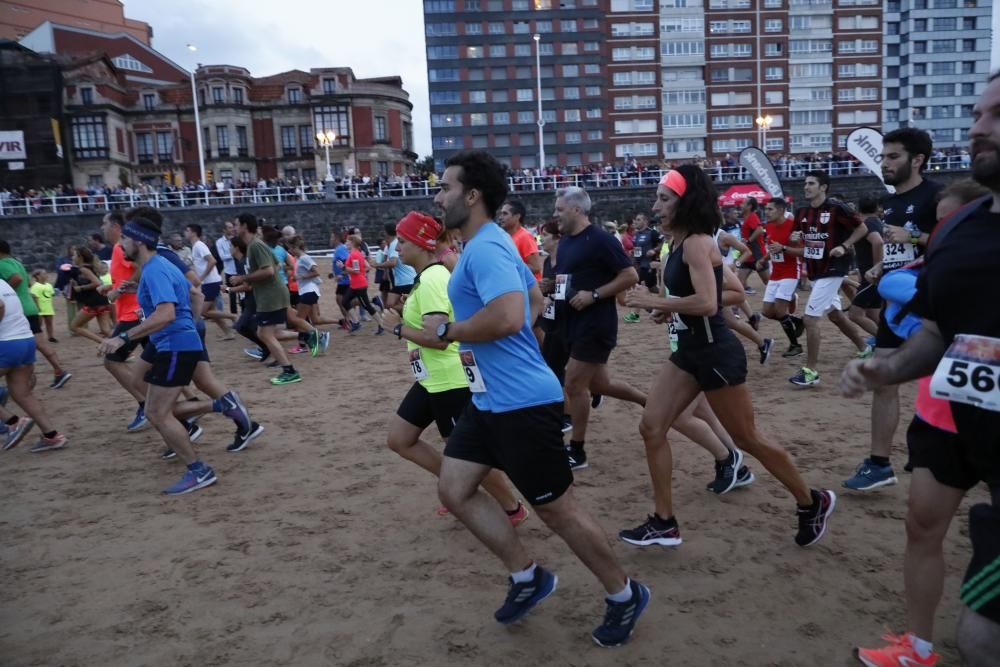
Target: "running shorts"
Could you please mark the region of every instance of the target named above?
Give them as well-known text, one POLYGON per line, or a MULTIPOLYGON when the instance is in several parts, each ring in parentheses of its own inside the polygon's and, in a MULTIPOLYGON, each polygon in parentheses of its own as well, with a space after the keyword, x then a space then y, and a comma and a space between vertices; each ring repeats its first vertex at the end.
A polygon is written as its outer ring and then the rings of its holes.
POLYGON ((28 320, 31 331, 34 334, 38 334, 42 333, 42 326, 41 321, 39 315, 31 315, 26 317, 27 321, 28 320))
POLYGON ((773 303, 777 300, 782 300, 790 303, 794 299, 799 280, 794 278, 792 279, 773 279, 768 281, 763 298, 763 303, 773 303))
POLYGON ((319 298, 319 294, 315 292, 307 292, 303 293, 299 293, 298 299, 298 303, 304 305, 314 305, 318 303, 319 298))
POLYGON ((806 316, 821 317, 833 309, 842 310, 839 294, 839 289, 845 277, 838 276, 815 279, 805 311, 806 316))
POLYGON ((84 305, 79 308, 84 313, 93 316, 98 316, 107 313, 111 313, 112 309, 111 305, 107 304, 92 306, 84 305))
POLYGON ((471 393, 468 388, 458 388, 430 394, 418 381, 413 383, 397 410, 397 415, 407 422, 421 429, 427 428, 431 423, 435 423, 442 438, 447 441, 470 399, 471 393))
POLYGON ((220 282, 206 283, 202 283, 200 287, 201 291, 204 296, 207 303, 213 304, 220 293, 222 283, 220 282))
POLYGON ((883 303, 881 296, 878 292, 876 285, 869 283, 866 279, 862 278, 861 284, 851 305, 867 310, 881 308, 883 303))
POLYGON ((982 481, 996 485, 1000 484, 1000 451, 994 451, 988 438, 984 438, 983 434, 971 435, 967 438, 935 427, 915 416, 911 422, 906 435, 911 465, 915 468, 927 468, 938 482, 946 486, 967 491, 982 481))
POLYGON ((639 283, 644 285, 651 291, 655 292, 657 285, 657 270, 648 267, 638 269, 639 283))
POLYGON ((876 337, 876 347, 886 349, 896 349, 902 346, 905 340, 894 334, 886 318, 884 305, 880 313, 876 337))
MULTIPOLYGON (((140 354, 140 359, 150 365, 154 364, 156 357, 159 352, 151 340, 147 339, 140 354)), ((199 361, 211 362, 205 344, 203 331, 199 331, 203 348, 199 353, 199 361)))
POLYGON ((737 386, 745 383, 747 374, 747 359, 742 345, 735 335, 730 334, 721 337, 714 342, 703 346, 679 345, 678 350, 671 355, 670 361, 683 371, 694 377, 702 391, 710 391, 729 386, 737 386))
POLYGON ((157 352, 152 360, 152 367, 144 376, 145 381, 151 385, 165 387, 184 387, 191 383, 197 365, 201 359, 202 351, 180 351, 178 352, 157 352))
POLYGON ((290 306, 294 308, 299 302, 300 297, 298 291, 289 289, 290 306))
POLYGON ((258 311, 255 315, 259 327, 275 325, 283 325, 287 323, 287 308, 281 308, 277 310, 265 312, 258 311))
MULTIPOLYGON (((147 338, 135 339, 130 339, 114 352, 105 355, 105 360, 113 362, 125 363, 129 357, 140 344, 145 347, 147 342, 147 338)), ((117 337, 122 333, 131 330, 140 324, 140 320, 134 320, 129 322, 119 321, 112 331, 111 337, 117 337)))
POLYGON ((558 402, 499 413, 479 410, 470 399, 448 439, 443 456, 501 469, 531 505, 542 505, 557 500, 572 485, 573 479, 563 441, 562 426, 563 402, 558 402))
POLYGON ((35 363, 36 356, 35 355, 36 347, 34 337, 4 341, 0 341, 0 368, 8 369, 31 365, 35 363))
POLYGON ((617 333, 603 334, 596 332, 589 332, 584 336, 568 342, 570 357, 581 362, 589 363, 606 364, 617 342, 617 333))

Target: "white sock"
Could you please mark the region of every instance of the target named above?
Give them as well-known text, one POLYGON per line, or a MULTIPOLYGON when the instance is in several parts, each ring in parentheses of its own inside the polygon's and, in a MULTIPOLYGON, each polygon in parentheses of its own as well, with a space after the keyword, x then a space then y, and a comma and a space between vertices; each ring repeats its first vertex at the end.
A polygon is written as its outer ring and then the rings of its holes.
POLYGON ((522 570, 511 573, 511 577, 514 583, 527 583, 533 579, 536 567, 536 564, 532 561, 530 566, 522 570))
POLYGON ((620 603, 629 601, 632 597, 632 591, 630 585, 630 579, 627 577, 624 588, 620 591, 614 594, 607 596, 607 599, 611 601, 620 603))
POLYGON ((929 641, 922 639, 911 633, 909 635, 912 646, 920 658, 927 658, 933 651, 933 643, 929 641))

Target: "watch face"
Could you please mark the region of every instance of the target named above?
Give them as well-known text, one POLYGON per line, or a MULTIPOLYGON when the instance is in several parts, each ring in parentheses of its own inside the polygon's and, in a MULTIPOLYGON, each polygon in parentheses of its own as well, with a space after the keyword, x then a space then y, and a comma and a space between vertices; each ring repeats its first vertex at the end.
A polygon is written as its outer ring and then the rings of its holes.
POLYGON ((437 333, 436 331, 438 337, 444 337, 446 333, 447 329, 447 323, 443 323, 438 326, 437 331, 437 333))

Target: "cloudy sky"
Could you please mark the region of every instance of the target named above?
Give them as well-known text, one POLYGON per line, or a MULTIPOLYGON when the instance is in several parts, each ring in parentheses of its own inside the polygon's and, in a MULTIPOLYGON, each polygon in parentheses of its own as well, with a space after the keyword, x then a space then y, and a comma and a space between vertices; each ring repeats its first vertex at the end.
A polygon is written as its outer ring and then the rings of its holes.
POLYGON ((151 23, 154 31, 153 47, 188 70, 196 63, 237 65, 247 67, 254 76, 265 76, 296 68, 308 71, 311 67, 332 66, 349 66, 359 78, 393 75, 400 75, 414 105, 413 118, 416 149, 421 157, 431 152, 422 9, 420 0, 368 0, 362 3, 343 0, 283 0, 279 2, 210 2, 203 0, 125 0, 126 17, 151 23), (186 49, 188 42, 197 45, 197 54, 186 49))

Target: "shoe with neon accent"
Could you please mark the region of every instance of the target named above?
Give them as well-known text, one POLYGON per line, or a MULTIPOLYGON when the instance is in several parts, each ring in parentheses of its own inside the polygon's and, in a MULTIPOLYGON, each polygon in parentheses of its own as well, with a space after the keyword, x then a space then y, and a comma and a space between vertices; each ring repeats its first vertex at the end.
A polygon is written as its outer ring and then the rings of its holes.
POLYGON ((864 491, 870 490, 884 486, 894 485, 898 482, 892 466, 878 466, 867 457, 857 468, 853 476, 842 482, 842 486, 851 490, 864 491))
POLYGON ((856 359, 867 359, 873 356, 873 347, 870 345, 866 345, 865 349, 856 353, 856 359))
POLYGON ((304 345, 300 344, 291 347, 287 350, 289 354, 300 354, 304 353, 309 352, 309 348, 304 345))
POLYGON ((302 378, 298 372, 291 372, 283 371, 282 373, 270 380, 271 384, 278 385, 282 385, 301 382, 302 378))
POLYGON ((203 465, 198 471, 186 470, 183 476, 178 482, 164 490, 163 493, 167 495, 181 495, 189 493, 214 484, 218 480, 212 468, 206 465, 203 465))
POLYGON ((638 313, 626 313, 623 317, 623 321, 627 323, 636 323, 640 321, 640 317, 638 313))
POLYGON ((139 406, 132 421, 128 424, 127 429, 128 432, 134 432, 140 430, 148 424, 148 421, 145 415, 143 406, 139 406))
POLYGON ((646 521, 635 528, 620 531, 619 536, 625 542, 638 546, 649 546, 653 545, 666 546, 678 546, 683 543, 676 520, 668 521, 655 515, 648 515, 646 521))
POLYGON ((530 515, 530 513, 522 502, 518 501, 518 506, 516 510, 512 511, 506 511, 506 513, 513 526, 517 526, 527 520, 530 515))
POLYGON ((13 448, 17 446, 23 438, 26 433, 31 429, 34 423, 32 418, 21 416, 15 424, 9 426, 6 435, 6 439, 2 448, 5 451, 13 448))
POLYGON ((799 527, 794 541, 801 547, 810 546, 818 542, 826 532, 829 518, 833 511, 836 503, 836 496, 831 490, 824 490, 820 491, 812 490, 813 505, 807 508, 797 508, 799 527))
POLYGON ((820 384, 820 378, 818 372, 803 366, 796 375, 789 379, 790 382, 798 386, 812 386, 820 384))
POLYGON ((502 624, 514 623, 522 618, 535 606, 555 591, 558 583, 558 577, 540 566, 536 565, 533 579, 529 582, 515 583, 511 577, 509 581, 509 590, 504 603, 495 613, 495 619, 502 624))
POLYGON ((914 648, 909 634, 901 635, 886 634, 882 638, 889 643, 884 648, 868 649, 859 647, 855 648, 855 654, 859 661, 868 667, 933 667, 939 661, 939 655, 933 651, 926 657, 921 657, 914 648))
POLYGON ((649 602, 651 595, 649 589, 641 583, 634 581, 630 581, 632 596, 628 602, 616 602, 608 600, 604 619, 601 625, 593 631, 592 638, 597 645, 604 647, 615 647, 624 644, 632 634, 637 621, 649 602))
POLYGON ((320 341, 319 332, 314 328, 307 336, 306 342, 312 357, 318 356, 320 349, 320 341))
POLYGON ((39 440, 30 450, 31 453, 39 453, 54 450, 62 449, 68 444, 68 440, 62 433, 57 433, 54 437, 50 438, 42 436, 39 440))

